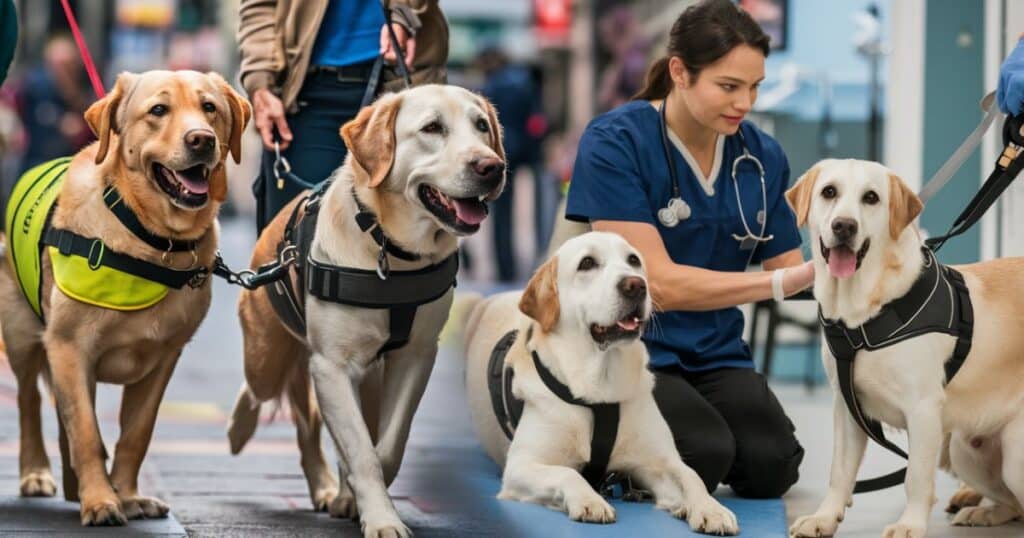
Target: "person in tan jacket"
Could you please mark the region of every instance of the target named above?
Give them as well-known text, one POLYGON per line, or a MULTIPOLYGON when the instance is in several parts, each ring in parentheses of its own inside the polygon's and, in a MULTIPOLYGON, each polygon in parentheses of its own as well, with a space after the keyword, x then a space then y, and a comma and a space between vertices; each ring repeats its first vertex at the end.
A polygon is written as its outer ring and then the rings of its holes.
POLYGON ((241 57, 240 80, 254 107, 254 123, 263 141, 262 171, 252 188, 257 200, 257 232, 305 187, 289 180, 277 181, 273 172, 276 140, 294 175, 311 184, 323 181, 344 161, 347 151, 338 133, 341 125, 355 117, 364 102, 383 90, 397 90, 405 86, 396 67, 397 57, 384 16, 388 16, 398 45, 402 50, 414 84, 445 82, 448 51, 448 25, 435 0, 241 0, 237 38, 241 57), (374 67, 380 57, 384 64, 377 77, 374 67))

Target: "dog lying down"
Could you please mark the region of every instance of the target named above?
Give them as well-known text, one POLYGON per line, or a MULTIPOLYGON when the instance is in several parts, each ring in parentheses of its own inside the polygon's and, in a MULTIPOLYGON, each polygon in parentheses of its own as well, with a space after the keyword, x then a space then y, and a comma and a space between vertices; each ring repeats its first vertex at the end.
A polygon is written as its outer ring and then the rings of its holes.
POLYGON ((680 459, 667 425, 659 411, 652 394, 654 379, 647 369, 648 355, 640 337, 652 311, 643 264, 638 253, 618 234, 593 232, 569 240, 535 274, 523 293, 505 293, 484 299, 473 308, 466 328, 467 356, 467 391, 476 432, 489 455, 504 468, 502 489, 497 497, 541 504, 565 512, 576 521, 606 523, 615 521, 615 511, 580 473, 591 458, 595 411, 557 397, 541 375, 549 375, 582 403, 618 403, 619 418, 606 469, 626 473, 654 494, 657 507, 686 520, 694 531, 721 535, 739 533, 735 516, 708 494, 699 476, 680 459), (525 403, 511 445, 493 408, 487 378, 495 372, 488 362, 496 345, 512 330, 519 331, 504 360, 504 367, 513 370, 512 394, 525 403))
MULTIPOLYGON (((873 351, 858 350, 852 377, 855 395, 868 417, 909 432, 909 460, 906 481, 907 507, 899 520, 885 529, 884 537, 923 537, 932 505, 936 462, 986 498, 980 505, 970 489, 962 489, 950 504, 962 507, 952 521, 956 525, 998 525, 1020 517, 1024 500, 1024 332, 1024 258, 1010 258, 956 267, 969 291, 973 312, 973 338, 964 364, 947 385, 944 367, 952 355, 958 338, 937 331, 921 334, 873 351)), ((840 320, 853 329, 879 316, 884 306, 904 296, 931 271, 945 271, 928 251, 922 250, 922 237, 913 222, 922 209, 922 203, 897 176, 878 163, 853 160, 825 160, 815 165, 786 195, 800 222, 809 226, 816 270, 814 292, 825 320, 840 320)), ((838 392, 837 365, 829 346, 822 346, 822 358, 835 394, 834 452, 828 493, 815 514, 798 519, 790 529, 791 536, 814 537, 834 535, 848 505, 867 441, 838 392)), ((949 298, 957 287, 939 279, 935 290, 949 298)))

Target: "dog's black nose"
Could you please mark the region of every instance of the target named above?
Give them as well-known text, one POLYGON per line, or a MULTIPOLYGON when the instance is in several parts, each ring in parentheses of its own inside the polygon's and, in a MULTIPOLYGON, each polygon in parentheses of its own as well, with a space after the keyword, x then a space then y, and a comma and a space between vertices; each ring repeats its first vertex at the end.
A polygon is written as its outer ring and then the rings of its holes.
POLYGON ((850 218, 840 217, 833 220, 831 226, 834 235, 840 242, 845 242, 855 236, 858 230, 857 222, 850 218))
POLYGON ((213 132, 205 129, 193 129, 186 132, 184 138, 185 143, 188 148, 195 152, 207 152, 212 151, 216 143, 216 137, 213 132))
POLYGON ((496 184, 500 181, 505 169, 505 163, 500 159, 493 157, 486 157, 482 158, 475 158, 469 162, 469 166, 478 179, 486 182, 496 184))
POLYGON ((617 287, 624 297, 631 299, 638 299, 643 298, 646 294, 646 283, 641 277, 631 276, 620 280, 617 287))

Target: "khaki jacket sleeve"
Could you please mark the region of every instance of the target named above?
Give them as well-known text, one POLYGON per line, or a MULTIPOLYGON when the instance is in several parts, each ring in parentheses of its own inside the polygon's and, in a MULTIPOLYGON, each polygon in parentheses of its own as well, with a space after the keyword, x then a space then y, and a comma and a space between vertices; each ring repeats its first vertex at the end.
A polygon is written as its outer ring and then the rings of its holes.
POLYGON ((431 3, 436 3, 437 0, 388 0, 387 3, 392 17, 392 21, 401 24, 409 30, 411 34, 415 36, 422 26, 420 15, 424 14, 430 6, 431 3))
POLYGON ((241 0, 239 10, 239 25, 237 36, 240 53, 240 79, 243 87, 251 98, 255 91, 262 88, 267 88, 278 93, 277 82, 280 74, 284 68, 283 52, 280 48, 281 40, 276 22, 277 0, 241 0))

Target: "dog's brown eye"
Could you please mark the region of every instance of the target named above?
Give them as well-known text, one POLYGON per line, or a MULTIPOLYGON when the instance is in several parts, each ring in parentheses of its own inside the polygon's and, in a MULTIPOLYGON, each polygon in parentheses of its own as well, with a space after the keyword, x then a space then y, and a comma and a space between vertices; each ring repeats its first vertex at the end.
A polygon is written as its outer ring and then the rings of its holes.
POLYGON ((578 267, 578 271, 587 271, 592 269, 597 266, 597 262, 592 256, 586 256, 580 260, 578 267))
POLYGON ((165 115, 169 110, 167 106, 160 104, 152 106, 148 113, 157 117, 161 117, 165 115))
POLYGON ((879 201, 879 196, 873 191, 869 191, 865 193, 862 199, 863 202, 869 205, 876 205, 879 201))
POLYGON ((627 259, 627 263, 632 267, 637 268, 641 266, 641 262, 638 256, 634 254, 630 254, 627 259))
POLYGON ((421 131, 428 134, 439 134, 443 132, 443 127, 438 121, 434 121, 427 124, 421 128, 421 131))
POLYGON ((204 111, 209 113, 216 112, 216 106, 212 103, 208 102, 204 102, 202 106, 202 107, 204 111))
POLYGON ((485 119, 481 118, 476 121, 476 126, 479 131, 485 133, 489 133, 490 129, 489 123, 485 119))
POLYGON ((821 193, 822 197, 826 199, 831 199, 836 197, 837 193, 835 187, 831 186, 826 186, 821 193))

